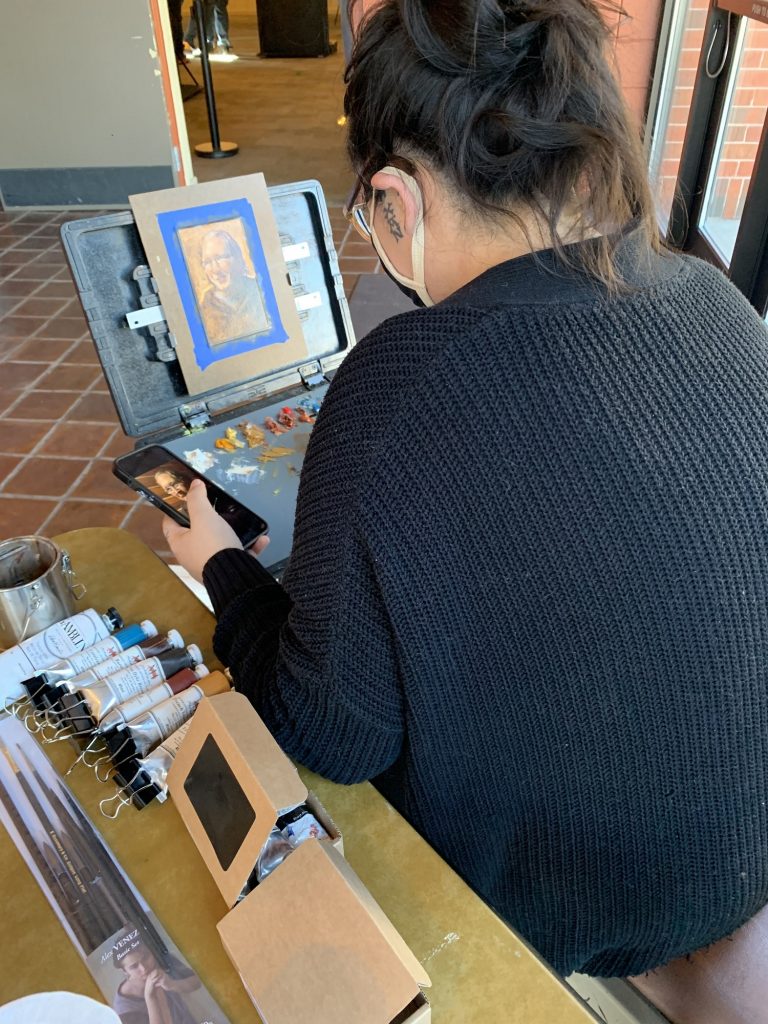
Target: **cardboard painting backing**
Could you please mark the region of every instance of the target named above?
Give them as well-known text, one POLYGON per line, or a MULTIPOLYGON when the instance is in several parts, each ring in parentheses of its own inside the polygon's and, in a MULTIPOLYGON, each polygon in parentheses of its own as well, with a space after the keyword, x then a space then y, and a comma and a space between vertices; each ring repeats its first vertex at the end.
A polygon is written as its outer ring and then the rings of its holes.
MULTIPOLYGON (((136 222, 152 273, 155 279, 168 326, 175 338, 177 353, 188 391, 192 395, 267 374, 276 367, 298 363, 307 358, 307 348, 287 275, 277 228, 263 175, 254 174, 199 185, 129 196, 136 222), (170 212, 200 207, 200 224, 216 224, 222 219, 205 212, 209 206, 245 200, 253 213, 271 286, 287 340, 216 359, 203 368, 196 357, 193 337, 177 279, 158 218, 170 212)), ((201 279, 196 269, 187 268, 190 288, 199 288, 201 279)), ((245 252, 246 265, 251 266, 251 254, 245 252)))

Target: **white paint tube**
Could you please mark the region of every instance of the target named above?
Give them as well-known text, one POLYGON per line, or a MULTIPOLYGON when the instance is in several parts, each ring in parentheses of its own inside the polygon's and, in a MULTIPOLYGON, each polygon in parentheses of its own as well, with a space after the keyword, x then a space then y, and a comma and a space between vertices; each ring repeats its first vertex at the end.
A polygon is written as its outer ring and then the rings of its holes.
POLYGON ((198 683, 164 701, 151 710, 116 729, 106 737, 108 746, 115 766, 130 758, 144 758, 190 718, 203 696, 211 696, 229 689, 229 682, 221 672, 215 671, 198 683))
POLYGON ((0 653, 0 701, 7 702, 21 698, 26 692, 22 684, 26 680, 61 660, 90 647, 122 626, 122 619, 113 607, 103 614, 91 609, 76 614, 50 626, 39 633, 0 653))
POLYGON ((167 777, 174 760, 189 729, 191 722, 191 718, 186 721, 161 744, 154 749, 144 758, 140 758, 136 760, 137 770, 134 785, 135 789, 152 785, 159 791, 155 797, 161 804, 167 797, 167 777))
POLYGON ((198 680, 209 674, 209 670, 203 665, 199 665, 192 669, 186 669, 172 676, 167 680, 143 693, 134 696, 105 715, 101 720, 97 731, 102 732, 120 725, 140 716, 168 698, 186 689, 198 680))
POLYGON ((184 647, 184 640, 177 630, 169 630, 167 634, 160 634, 143 643, 137 644, 104 661, 96 664, 72 678, 61 680, 51 679, 49 673, 45 672, 42 677, 47 682, 60 683, 71 693, 104 679, 125 668, 170 650, 184 647))
POLYGON ((150 689, 177 672, 185 668, 193 668, 203 662, 202 653, 197 645, 191 644, 184 650, 172 650, 129 666, 89 686, 78 689, 77 694, 81 699, 84 711, 97 723, 108 713, 127 700, 150 689))
MULTIPOLYGON (((90 647, 67 658, 60 660, 45 670, 42 675, 47 683, 57 683, 77 677, 82 673, 106 662, 111 662, 140 643, 157 636, 157 629, 151 621, 146 620, 138 624, 119 630, 90 647)), ((123 666, 115 665, 114 671, 123 666)))

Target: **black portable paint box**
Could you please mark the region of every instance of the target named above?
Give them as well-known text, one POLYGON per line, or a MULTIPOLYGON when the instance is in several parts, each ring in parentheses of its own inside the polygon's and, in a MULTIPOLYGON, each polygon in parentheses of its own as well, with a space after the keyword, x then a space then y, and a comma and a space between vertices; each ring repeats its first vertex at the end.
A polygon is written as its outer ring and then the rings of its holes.
POLYGON ((261 462, 262 450, 245 447, 232 454, 214 448, 226 429, 247 421, 263 429, 266 417, 276 418, 282 408, 320 405, 335 372, 355 341, 324 196, 319 182, 307 181, 268 188, 286 265, 309 354, 301 364, 276 365, 265 374, 193 395, 188 392, 175 349, 175 342, 162 315, 161 300, 131 211, 125 211, 64 223, 60 234, 98 356, 123 429, 138 450, 151 444, 162 444, 268 522, 270 541, 262 560, 278 579, 290 552, 299 476, 312 424, 298 422, 292 430, 276 437, 265 431, 269 447, 290 447, 294 454, 261 462), (196 453, 207 453, 215 462, 207 469, 201 468, 206 459, 196 453))

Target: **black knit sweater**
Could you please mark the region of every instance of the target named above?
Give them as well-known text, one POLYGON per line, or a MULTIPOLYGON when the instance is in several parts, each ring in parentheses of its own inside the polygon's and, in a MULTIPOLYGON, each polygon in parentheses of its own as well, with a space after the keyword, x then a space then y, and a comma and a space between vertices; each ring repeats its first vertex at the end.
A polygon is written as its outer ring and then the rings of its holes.
POLYGON ((293 550, 283 589, 247 553, 226 550, 209 561, 204 576, 218 615, 215 650, 290 756, 343 784, 371 778, 451 865, 559 971, 614 975, 636 974, 729 934, 768 901, 768 335, 759 317, 718 271, 691 257, 649 256, 632 233, 622 242, 621 261, 636 288, 611 299, 583 275, 559 270, 551 253, 501 263, 435 308, 403 314, 382 324, 351 352, 336 375, 313 433, 302 476, 293 550))

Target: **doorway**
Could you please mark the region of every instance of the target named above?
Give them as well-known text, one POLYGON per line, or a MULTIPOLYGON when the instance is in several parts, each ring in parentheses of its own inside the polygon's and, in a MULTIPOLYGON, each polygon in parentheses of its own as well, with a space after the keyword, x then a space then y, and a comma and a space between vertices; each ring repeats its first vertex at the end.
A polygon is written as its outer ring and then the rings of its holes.
MULTIPOLYGON (((337 51, 325 57, 281 58, 261 58, 256 0, 229 0, 231 55, 213 55, 211 65, 221 139, 237 143, 240 151, 233 157, 219 160, 196 157, 193 146, 210 139, 205 98, 201 91, 185 100, 183 107, 193 159, 194 174, 200 182, 262 171, 269 185, 315 178, 321 182, 329 205, 342 205, 349 191, 352 177, 346 157, 343 121, 344 69, 340 0, 328 0, 329 36, 337 51)), ((189 73, 202 84, 199 57, 188 60, 189 73)), ((179 68, 181 82, 188 83, 191 79, 185 68, 179 68)), ((185 28, 189 18, 189 1, 185 0, 183 15, 185 28)))

